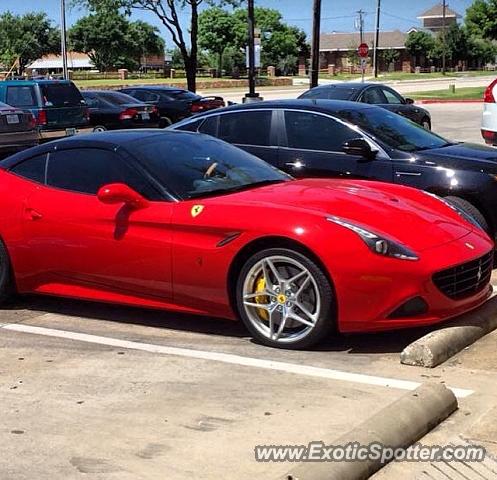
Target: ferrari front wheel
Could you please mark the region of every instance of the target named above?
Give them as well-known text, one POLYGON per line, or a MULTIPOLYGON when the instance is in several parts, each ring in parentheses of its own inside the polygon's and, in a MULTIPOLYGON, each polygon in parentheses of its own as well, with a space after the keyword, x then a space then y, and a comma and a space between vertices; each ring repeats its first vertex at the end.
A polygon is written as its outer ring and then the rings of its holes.
POLYGON ((275 347, 294 349, 308 348, 322 340, 331 333, 334 323, 333 293, 330 283, 322 270, 313 260, 296 251, 278 248, 260 251, 251 257, 242 268, 237 283, 237 305, 240 316, 250 333, 263 344, 275 347))

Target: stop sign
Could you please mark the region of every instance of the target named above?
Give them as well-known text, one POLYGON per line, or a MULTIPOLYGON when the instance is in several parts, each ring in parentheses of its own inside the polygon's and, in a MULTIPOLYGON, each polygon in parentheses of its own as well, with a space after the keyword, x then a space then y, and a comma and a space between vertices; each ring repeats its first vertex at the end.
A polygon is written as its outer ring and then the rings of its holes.
POLYGON ((369 52, 369 48, 367 44, 365 43, 361 43, 358 48, 358 53, 361 58, 363 58, 367 57, 369 52))

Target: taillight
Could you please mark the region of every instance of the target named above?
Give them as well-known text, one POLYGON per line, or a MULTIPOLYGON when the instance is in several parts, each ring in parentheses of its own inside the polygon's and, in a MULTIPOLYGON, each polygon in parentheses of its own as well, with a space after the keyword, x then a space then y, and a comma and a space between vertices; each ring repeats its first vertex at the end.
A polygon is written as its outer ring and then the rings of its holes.
POLYGON ((487 103, 496 103, 496 102, 493 91, 497 84, 497 79, 495 79, 486 89, 484 93, 484 102, 487 103))
POLYGON ((27 113, 28 118, 27 119, 28 126, 30 129, 34 129, 36 126, 36 120, 33 114, 31 113, 27 113))
POLYGON ((158 115, 158 108, 156 106, 152 106, 151 110, 151 114, 156 115, 158 115))
POLYGON ((132 108, 129 108, 120 113, 119 118, 121 120, 126 120, 133 119, 138 113, 136 109, 132 108))
POLYGON ((204 105, 197 103, 192 103, 190 109, 191 113, 197 113, 203 111, 205 107, 204 106, 204 105))
POLYGON ((481 130, 482 136, 486 142, 486 143, 491 144, 496 144, 497 142, 497 132, 496 132, 483 129, 481 130))
POLYGON ((90 119, 90 109, 87 107, 84 108, 84 114, 85 118, 89 123, 90 119))
POLYGON ((38 111, 38 115, 36 119, 36 124, 39 126, 43 126, 47 125, 47 115, 45 110, 42 109, 38 111))

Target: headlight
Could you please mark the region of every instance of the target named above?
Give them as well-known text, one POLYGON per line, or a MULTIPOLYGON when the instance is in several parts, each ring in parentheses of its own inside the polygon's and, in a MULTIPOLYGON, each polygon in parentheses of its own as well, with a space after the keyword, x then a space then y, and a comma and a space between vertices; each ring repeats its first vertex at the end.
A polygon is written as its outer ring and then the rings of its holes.
POLYGON ((353 231, 362 239, 373 253, 402 260, 416 261, 420 259, 415 253, 405 246, 398 242, 375 233, 360 226, 338 217, 334 216, 328 216, 327 220, 353 231))

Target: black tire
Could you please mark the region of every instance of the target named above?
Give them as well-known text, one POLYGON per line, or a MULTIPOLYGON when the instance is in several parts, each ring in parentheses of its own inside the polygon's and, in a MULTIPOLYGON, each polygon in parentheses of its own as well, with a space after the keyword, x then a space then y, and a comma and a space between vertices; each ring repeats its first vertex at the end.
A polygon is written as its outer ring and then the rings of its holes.
POLYGON ((102 132, 107 131, 107 128, 103 125, 98 125, 93 128, 93 132, 102 132))
MULTIPOLYGON (((305 349, 313 346, 329 336, 334 332, 336 323, 336 311, 334 297, 334 291, 328 279, 320 267, 308 257, 296 251, 284 248, 272 248, 259 251, 246 261, 238 276, 236 287, 236 306, 240 317, 250 333, 258 342, 271 347, 290 349, 305 349), (297 262, 303 266, 312 277, 311 285, 314 292, 319 292, 320 305, 318 317, 308 334, 302 338, 295 340, 275 340, 262 334, 252 322, 244 304, 244 289, 253 268, 257 266, 261 260, 276 257, 284 257, 297 262)), ((291 309, 301 314, 300 308, 292 305, 291 309)), ((268 300, 279 298, 279 297, 265 296, 268 300)), ((275 299, 273 305, 279 305, 275 299)), ((291 324, 296 322, 290 319, 291 324)), ((298 299, 298 294, 293 297, 298 299)), ((305 330, 305 326, 300 327, 305 330)))
POLYGON ((172 120, 168 117, 161 117, 159 121, 159 128, 166 128, 172 125, 173 124, 172 120))
POLYGON ((472 218, 481 226, 483 230, 490 234, 492 233, 489 224, 484 216, 478 208, 468 201, 462 198, 453 196, 446 196, 445 200, 460 208, 467 214, 472 218))
POLYGON ((3 243, 0 240, 0 304, 8 300, 15 292, 10 260, 9 255, 3 243))
POLYGON ((423 117, 423 118, 421 121, 420 125, 427 130, 431 131, 431 122, 429 118, 427 117, 423 117))

